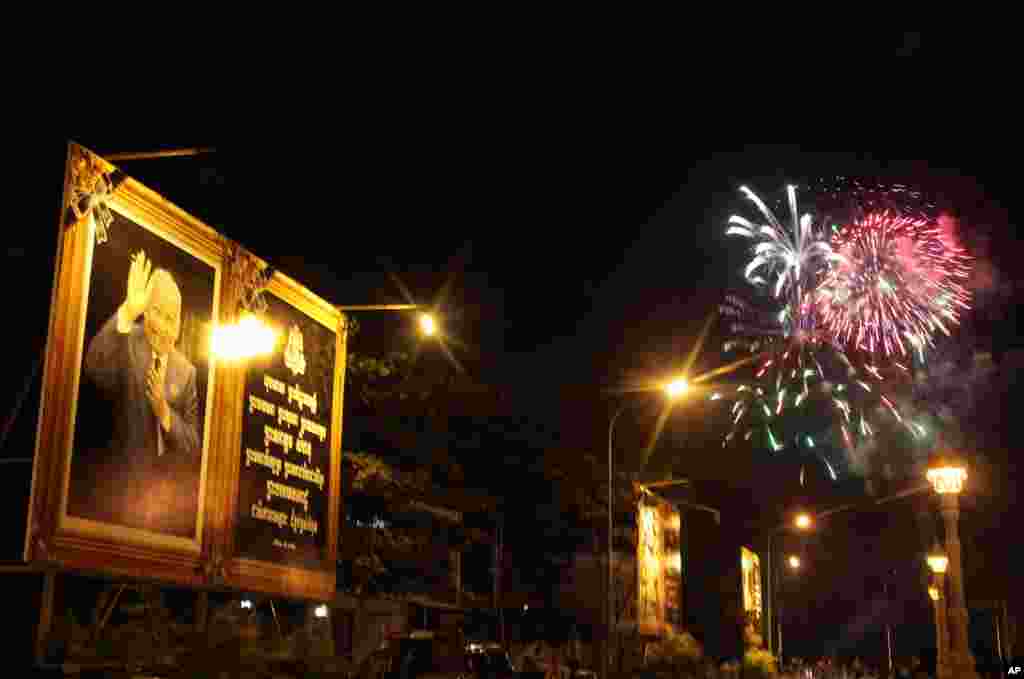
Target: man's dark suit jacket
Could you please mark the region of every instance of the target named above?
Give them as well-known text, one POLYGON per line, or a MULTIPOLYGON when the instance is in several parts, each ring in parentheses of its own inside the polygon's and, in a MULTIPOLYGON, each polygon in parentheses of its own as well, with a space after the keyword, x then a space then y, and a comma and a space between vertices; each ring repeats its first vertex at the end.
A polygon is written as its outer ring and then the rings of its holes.
POLYGON ((111 448, 124 453, 126 459, 142 461, 167 454, 188 455, 197 453, 200 448, 198 429, 198 402, 195 367, 176 349, 168 353, 164 396, 170 408, 171 424, 169 431, 163 431, 146 394, 147 375, 152 365, 153 355, 141 322, 136 322, 128 334, 118 332, 116 312, 91 342, 85 361, 85 374, 115 401, 114 426, 111 448))

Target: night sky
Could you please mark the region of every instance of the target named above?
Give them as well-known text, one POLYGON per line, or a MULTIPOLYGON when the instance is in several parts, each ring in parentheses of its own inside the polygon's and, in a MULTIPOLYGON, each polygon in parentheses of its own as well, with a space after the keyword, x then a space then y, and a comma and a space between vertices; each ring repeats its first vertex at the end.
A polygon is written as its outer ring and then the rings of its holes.
MULTIPOLYGON (((1008 294, 990 299, 965 324, 965 343, 996 354, 1002 363, 997 387, 985 388, 991 453, 974 496, 964 499, 964 548, 986 554, 983 565, 967 551, 968 596, 984 587, 986 598, 1009 598, 1021 609, 1021 580, 1007 568, 1015 541, 1003 533, 1023 516, 1015 506, 1015 456, 1021 442, 1021 426, 1010 422, 1015 366, 1003 354, 1018 345, 1019 258, 1023 254, 1010 218, 1020 201, 1017 179, 984 145, 896 147, 868 153, 833 152, 789 145, 728 146, 726 151, 699 151, 697 138, 676 146, 606 136, 562 122, 549 128, 490 129, 485 125, 451 126, 434 134, 411 132, 358 140, 299 140, 252 148, 195 138, 157 142, 152 137, 75 139, 100 154, 170 147, 217 146, 215 155, 123 163, 126 172, 274 264, 330 301, 342 304, 405 302, 397 278, 419 303, 443 301, 454 356, 473 378, 506 394, 509 409, 544 422, 566 446, 602 451, 608 415, 619 397, 608 393, 642 376, 657 377, 679 367, 707 316, 717 308, 727 289, 741 288, 744 246, 724 238, 724 221, 733 212, 751 213, 736 189, 746 183, 767 199, 781 198, 784 185, 840 175, 910 183, 939 197, 959 217, 964 240, 979 255, 983 233, 991 240, 986 254, 1008 294)), ((805 548, 812 566, 792 604, 792 652, 873 650, 877 619, 861 603, 881 596, 881 576, 898 563, 894 587, 905 604, 908 631, 928 619, 917 560, 930 527, 928 507, 906 502, 885 515, 869 514, 833 522, 805 548)), ((722 506, 736 538, 743 540, 741 526, 782 513, 796 492, 823 509, 866 490, 857 476, 837 485, 816 476, 802 492, 796 481, 799 464, 758 451, 721 449, 718 420, 700 408, 671 417, 652 460, 661 469, 693 478, 701 501, 722 506)), ((37 265, 50 255, 63 156, 62 139, 49 146, 54 164, 39 163, 38 202, 19 213, 36 226, 7 230, 5 280, 32 280, 40 298, 16 297, 15 307, 33 329, 17 347, 26 358, 38 344, 51 274, 37 265)), ((622 424, 620 448, 638 447, 651 430, 655 408, 641 404, 622 424)), ((357 352, 401 329, 401 320, 366 317, 357 352)), ((716 325, 697 366, 721 365, 722 329, 716 325)), ((1 455, 17 456, 9 444, 1 455)))

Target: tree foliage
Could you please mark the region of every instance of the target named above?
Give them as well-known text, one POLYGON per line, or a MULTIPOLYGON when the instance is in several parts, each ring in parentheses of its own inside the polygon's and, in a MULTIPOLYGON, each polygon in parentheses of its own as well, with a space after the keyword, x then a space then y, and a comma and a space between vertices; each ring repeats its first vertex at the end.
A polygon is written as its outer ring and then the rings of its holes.
POLYGON ((462 549, 472 542, 486 542, 489 536, 479 528, 449 524, 447 519, 434 516, 427 507, 443 504, 438 498, 443 491, 432 485, 430 476, 421 469, 406 471, 368 452, 346 452, 343 457, 346 493, 345 500, 345 519, 339 532, 339 556, 349 587, 359 592, 419 587, 417 580, 444 581, 450 574, 449 554, 452 549, 462 549))

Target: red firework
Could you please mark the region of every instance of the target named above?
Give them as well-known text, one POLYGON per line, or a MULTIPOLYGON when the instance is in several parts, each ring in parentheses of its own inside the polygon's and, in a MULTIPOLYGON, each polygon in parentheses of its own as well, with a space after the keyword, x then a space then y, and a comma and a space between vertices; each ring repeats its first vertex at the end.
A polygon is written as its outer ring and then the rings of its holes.
POLYGON ((817 291, 817 304, 822 325, 837 343, 873 353, 906 355, 910 351, 920 351, 931 345, 936 331, 949 335, 949 328, 959 323, 960 313, 969 308, 970 296, 966 286, 969 275, 969 257, 957 243, 949 222, 931 223, 925 219, 900 216, 890 212, 871 213, 855 222, 835 230, 831 243, 833 251, 841 257, 833 264, 817 291))

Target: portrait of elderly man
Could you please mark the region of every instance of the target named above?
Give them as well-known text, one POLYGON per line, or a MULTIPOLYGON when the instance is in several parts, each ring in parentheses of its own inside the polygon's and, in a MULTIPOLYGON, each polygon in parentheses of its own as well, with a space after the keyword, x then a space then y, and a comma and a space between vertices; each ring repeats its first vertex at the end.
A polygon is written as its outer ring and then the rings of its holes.
POLYGON ((84 360, 83 375, 96 389, 110 410, 110 436, 100 455, 104 459, 100 473, 94 475, 87 493, 92 496, 88 503, 103 520, 134 527, 165 531, 182 522, 182 479, 176 482, 175 471, 199 457, 202 447, 199 423, 199 408, 195 367, 176 347, 181 327, 182 295, 172 275, 164 269, 155 269, 142 250, 132 256, 124 300, 89 343, 84 360))

